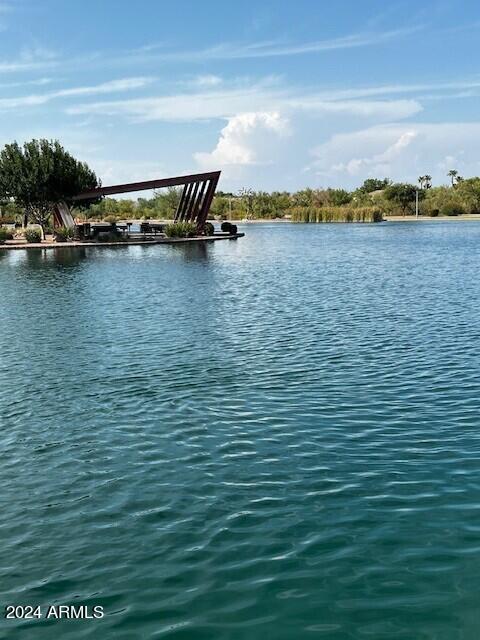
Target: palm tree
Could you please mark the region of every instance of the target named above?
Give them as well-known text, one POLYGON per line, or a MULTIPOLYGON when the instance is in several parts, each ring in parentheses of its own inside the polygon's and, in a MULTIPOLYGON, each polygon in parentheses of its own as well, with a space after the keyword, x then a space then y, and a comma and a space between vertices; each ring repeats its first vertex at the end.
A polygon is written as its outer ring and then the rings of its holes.
POLYGON ((451 178, 451 182, 453 188, 455 180, 456 179, 458 175, 458 171, 453 169, 449 171, 447 175, 451 178))
POLYGON ((424 179, 425 188, 427 189, 431 188, 432 184, 431 185, 432 177, 432 176, 427 174, 423 177, 424 179))

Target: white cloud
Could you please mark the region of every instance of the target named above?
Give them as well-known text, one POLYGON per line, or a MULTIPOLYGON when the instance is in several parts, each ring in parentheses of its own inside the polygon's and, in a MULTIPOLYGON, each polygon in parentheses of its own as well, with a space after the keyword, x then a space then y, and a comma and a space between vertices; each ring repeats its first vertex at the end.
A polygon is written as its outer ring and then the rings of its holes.
POLYGON ((16 109, 22 107, 40 105, 47 103, 58 98, 103 94, 128 91, 145 87, 153 81, 151 78, 143 77, 127 78, 107 82, 97 85, 64 89, 47 93, 0 99, 0 110, 16 109))
MULTIPOLYGON (((319 98, 331 100, 343 100, 395 95, 410 94, 414 93, 420 95, 425 91, 438 92, 447 92, 451 91, 453 96, 456 96, 458 90, 480 89, 480 78, 476 77, 471 77, 453 81, 426 83, 392 84, 360 87, 350 87, 346 89, 336 89, 322 90, 317 93, 319 98)), ((449 93, 442 93, 442 98, 449 93)))
MULTIPOLYGON (((100 178, 103 185, 121 184, 131 182, 155 179, 170 175, 161 162, 150 162, 117 160, 111 159, 106 160, 99 158, 96 154, 86 158, 90 165, 95 168, 96 173, 100 178)), ((124 194, 125 198, 134 198, 138 195, 145 197, 149 195, 144 192, 139 194, 133 193, 124 194)))
POLYGON ((216 118, 229 118, 241 113, 254 111, 303 110, 319 115, 344 114, 361 117, 374 117, 382 121, 403 119, 421 111, 421 105, 414 100, 329 100, 324 95, 313 92, 286 90, 269 86, 261 82, 249 87, 195 92, 182 94, 90 103, 67 108, 67 114, 98 114, 110 116, 122 115, 130 116, 143 121, 192 121, 216 118))
POLYGON ((213 166, 238 165, 253 165, 272 161, 272 142, 274 143, 280 138, 287 136, 290 132, 288 120, 277 112, 250 112, 237 115, 229 119, 228 123, 222 130, 217 144, 211 153, 200 152, 193 155, 200 166, 206 169, 213 166))
POLYGON ((320 114, 344 114, 368 118, 374 118, 382 120, 397 120, 409 117, 421 111, 422 107, 418 101, 414 100, 352 100, 326 99, 323 97, 315 95, 301 95, 301 96, 289 98, 284 101, 284 105, 294 109, 302 110, 320 114))
POLYGON ((0 2, 0 31, 4 31, 6 29, 7 25, 5 18, 13 9, 11 4, 3 3, 5 2, 0 2))
POLYGON ((418 31, 422 27, 416 26, 381 32, 371 32, 352 34, 337 38, 301 44, 294 44, 256 43, 241 47, 235 47, 231 45, 223 45, 203 52, 206 57, 241 58, 253 58, 286 56, 306 54, 376 45, 385 42, 410 35, 418 31))
POLYGON ((135 99, 91 103, 68 108, 66 113, 75 114, 99 114, 111 116, 118 115, 132 116, 140 120, 147 121, 161 120, 166 121, 191 121, 216 118, 225 118, 250 109, 262 110, 262 105, 271 101, 268 93, 255 87, 250 89, 200 92, 135 99))
POLYGON ((200 75, 194 78, 191 84, 198 87, 213 87, 218 85, 222 83, 222 77, 212 74, 207 74, 205 75, 200 75))
POLYGON ((406 131, 400 134, 398 138, 383 151, 370 157, 362 158, 352 158, 346 163, 338 163, 331 168, 335 171, 344 172, 354 175, 358 175, 363 170, 371 168, 375 173, 388 171, 389 164, 402 154, 402 153, 415 139, 418 135, 417 131, 406 131))
POLYGON ((334 135, 326 142, 315 148, 313 152, 315 159, 312 167, 326 184, 354 186, 368 177, 390 177, 396 181, 416 181, 417 176, 426 172, 433 176, 435 182, 442 183, 447 182, 446 173, 452 167, 460 171, 463 175, 474 175, 480 173, 480 162, 478 158, 478 148, 480 144, 480 121, 469 123, 431 123, 389 124, 372 127, 358 131, 334 135))
POLYGON ((76 96, 83 95, 102 94, 120 92, 133 90, 138 88, 142 88, 153 82, 153 78, 147 77, 131 77, 110 81, 97 85, 82 87, 76 87, 69 89, 60 90, 49 95, 54 98, 59 97, 76 96))
MULTIPOLYGON (((92 68, 119 66, 123 67, 127 64, 161 63, 170 64, 174 62, 198 63, 213 60, 228 60, 262 58, 283 57, 321 53, 339 50, 375 46, 406 37, 422 29, 420 25, 382 31, 363 31, 333 38, 304 43, 293 43, 282 41, 275 41, 240 43, 227 42, 196 50, 167 50, 163 44, 145 46, 131 51, 119 51, 113 56, 101 51, 93 51, 81 56, 68 58, 44 49, 40 49, 23 51, 18 59, 11 60, 0 60, 0 73, 12 73, 55 68, 84 68, 87 63, 92 68)), ((7 11, 12 6, 8 4, 0 4, 7 11)))
POLYGON ((0 73, 11 73, 32 71, 42 69, 57 67, 59 63, 59 59, 57 55, 49 49, 39 47, 32 49, 24 49, 16 59, 12 60, 0 60, 0 73))
POLYGON ((191 61, 245 59, 275 57, 312 54, 336 50, 373 46, 409 36, 423 28, 418 25, 385 31, 372 31, 360 32, 344 36, 305 43, 294 43, 273 41, 246 43, 247 44, 224 43, 198 50, 182 51, 166 51, 163 44, 158 46, 152 45, 129 52, 129 58, 135 57, 162 60, 166 62, 177 61, 191 61))
POLYGON ((53 82, 53 78, 48 78, 40 78, 32 80, 19 81, 7 82, 0 82, 0 89, 22 88, 30 86, 44 86, 53 82))

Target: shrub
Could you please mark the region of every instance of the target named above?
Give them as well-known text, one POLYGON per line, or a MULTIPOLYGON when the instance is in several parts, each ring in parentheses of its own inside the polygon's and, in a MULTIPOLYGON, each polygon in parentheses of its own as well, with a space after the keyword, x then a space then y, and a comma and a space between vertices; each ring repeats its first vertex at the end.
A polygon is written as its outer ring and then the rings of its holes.
POLYGON ((14 236, 13 232, 9 229, 0 227, 0 244, 2 244, 7 240, 12 240, 14 236))
POLYGON ((461 215, 465 213, 465 209, 460 203, 447 203, 441 207, 440 211, 441 215, 448 216, 456 216, 461 215))
POLYGON ((181 238, 192 237, 198 234, 197 229, 195 223, 185 222, 179 222, 166 225, 164 231, 165 235, 170 238, 181 238))
POLYGON ((109 215, 104 218, 104 221, 109 223, 112 224, 116 223, 117 221, 117 216, 113 215, 109 215))
POLYGON ((438 217, 439 213, 439 209, 436 208, 431 210, 430 215, 432 217, 438 217))
POLYGON ((37 243, 41 242, 41 231, 35 228, 27 228, 25 231, 25 238, 28 243, 37 243))
POLYGON ((206 222, 204 226, 204 231, 205 235, 210 236, 211 236, 214 234, 215 228, 214 230, 214 225, 210 222, 206 222))
POLYGON ((59 227, 54 230, 56 241, 60 242, 64 242, 73 239, 76 231, 72 228, 64 227, 59 227))
POLYGON ((226 221, 221 224, 221 231, 229 233, 231 228, 231 223, 227 221, 226 221))
MULTIPOLYGON (((456 188, 452 189, 451 187, 442 186, 440 187, 436 187, 427 190, 426 197, 424 202, 421 207, 422 212, 426 215, 432 215, 435 210, 437 210, 439 215, 452 215, 452 214, 446 212, 458 210, 462 213, 467 212, 467 208, 456 188)), ((458 214, 453 213, 453 215, 458 215, 458 214)))

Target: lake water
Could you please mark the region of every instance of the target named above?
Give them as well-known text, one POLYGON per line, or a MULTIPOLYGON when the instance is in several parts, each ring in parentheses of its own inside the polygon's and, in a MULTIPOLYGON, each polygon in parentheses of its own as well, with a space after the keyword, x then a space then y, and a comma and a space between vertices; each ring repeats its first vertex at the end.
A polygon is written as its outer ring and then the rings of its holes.
POLYGON ((480 638, 480 223, 448 222, 365 225, 246 224, 244 239, 192 246, 159 246, 0 253, 0 603, 47 606, 52 604, 103 605, 106 617, 99 620, 0 620, 0 636, 13 640, 89 639, 300 640, 311 638, 345 639, 466 640, 480 638))

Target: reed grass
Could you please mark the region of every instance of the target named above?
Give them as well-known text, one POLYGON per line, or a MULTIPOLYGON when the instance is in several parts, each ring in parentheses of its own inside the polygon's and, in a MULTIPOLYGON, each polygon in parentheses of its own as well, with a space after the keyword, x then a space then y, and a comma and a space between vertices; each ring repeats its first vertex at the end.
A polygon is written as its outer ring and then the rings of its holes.
POLYGON ((311 223, 357 223, 361 222, 365 223, 380 222, 384 219, 382 213, 377 207, 356 207, 348 206, 326 207, 294 207, 291 211, 291 218, 293 222, 311 223))

